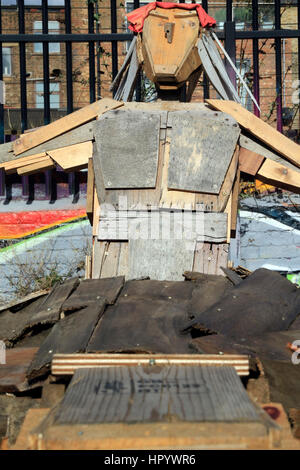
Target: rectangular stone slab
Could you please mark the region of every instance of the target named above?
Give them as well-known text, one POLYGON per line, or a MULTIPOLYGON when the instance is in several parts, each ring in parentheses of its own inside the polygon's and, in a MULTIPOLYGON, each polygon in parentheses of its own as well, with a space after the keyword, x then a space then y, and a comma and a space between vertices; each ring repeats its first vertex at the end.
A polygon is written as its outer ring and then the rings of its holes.
POLYGON ((237 144, 240 130, 236 121, 229 116, 223 113, 212 113, 208 110, 191 112, 185 111, 169 112, 168 125, 172 126, 170 149, 170 155, 168 171, 168 188, 172 189, 214 194, 219 194, 223 182, 237 144))
POLYGON ((137 110, 133 112, 126 109, 121 112, 111 112, 107 113, 94 123, 94 133, 98 151, 94 156, 94 160, 99 158, 103 176, 104 185, 106 189, 155 188, 157 175, 160 125, 160 115, 137 110))

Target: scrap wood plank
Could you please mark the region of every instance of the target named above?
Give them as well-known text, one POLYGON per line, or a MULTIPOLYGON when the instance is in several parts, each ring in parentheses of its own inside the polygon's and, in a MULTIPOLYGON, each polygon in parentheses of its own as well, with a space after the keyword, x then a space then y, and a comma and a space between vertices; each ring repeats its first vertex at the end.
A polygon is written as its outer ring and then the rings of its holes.
POLYGON ((214 108, 228 114, 237 120, 240 125, 252 134, 259 138, 263 142, 298 166, 300 166, 300 146, 282 134, 265 122, 247 110, 241 105, 238 103, 231 101, 215 100, 207 99, 204 101, 214 108))
POLYGON ((238 170, 236 174, 236 176, 232 191, 232 198, 231 219, 231 237, 235 238, 235 234, 237 222, 238 210, 239 203, 240 183, 240 170, 238 170))
POLYGON ((0 312, 6 310, 12 309, 14 306, 14 311, 17 306, 19 310, 24 305, 33 300, 48 294, 50 291, 50 289, 45 289, 43 290, 42 290, 31 293, 24 297, 17 299, 14 300, 10 302, 0 306, 0 312))
MULTIPOLYGON (((1 439, 5 437, 7 437, 8 431, 9 421, 9 417, 8 415, 4 415, 0 414, 0 445, 1 443, 1 439)), ((1 445, 0 448, 1 450, 1 445)))
POLYGON ((70 310, 81 309, 102 298, 109 304, 114 304, 125 282, 124 276, 115 277, 98 279, 89 279, 81 281, 81 282, 77 288, 64 303, 62 307, 62 311, 65 312, 70 310))
POLYGON ((67 316, 54 325, 49 334, 40 347, 35 357, 28 368, 27 375, 29 382, 34 381, 38 378, 44 376, 49 372, 52 359, 54 354, 59 353, 68 354, 81 352, 85 351, 95 327, 104 311, 107 302, 101 298, 86 308, 78 311, 67 316))
POLYGON ((128 424, 178 421, 185 422, 227 422, 234 423, 239 422, 256 423, 261 422, 260 415, 243 386, 241 381, 234 368, 229 366, 215 367, 190 365, 186 366, 170 364, 162 367, 142 366, 95 368, 77 369, 62 401, 57 409, 54 424, 62 425, 120 423, 128 424))
POLYGON ((65 147, 47 151, 47 153, 63 170, 68 171, 75 169, 73 168, 80 169, 88 166, 88 161, 92 156, 93 149, 93 145, 92 141, 85 142, 65 147))
POLYGON ((99 115, 102 114, 111 109, 116 109, 124 104, 108 98, 104 98, 98 101, 78 110, 31 133, 25 134, 14 142, 14 151, 16 155, 18 155, 25 151, 35 147, 78 126, 94 119, 99 115))
POLYGON ((25 157, 33 155, 37 153, 46 152, 50 150, 53 150, 84 142, 89 141, 93 139, 93 130, 92 121, 82 125, 63 134, 53 138, 48 141, 41 144, 27 151, 23 152, 17 156, 13 156, 15 160, 25 157))
POLYGON ((43 153, 38 153, 31 156, 27 157, 20 158, 15 160, 3 163, 0 166, 0 168, 4 168, 4 169, 7 173, 10 172, 16 171, 19 167, 27 165, 33 163, 37 162, 45 157, 46 157, 46 152, 41 152, 43 153))
POLYGON ((38 350, 38 348, 15 348, 11 349, 6 349, 6 364, 0 364, 0 393, 10 393, 21 392, 29 389, 30 387, 27 382, 26 375, 27 370, 30 364, 38 350))
POLYGON ((94 195, 95 177, 93 165, 93 159, 89 157, 88 162, 88 175, 87 184, 86 205, 86 212, 89 219, 91 225, 93 225, 93 215, 94 199, 94 195))
POLYGON ((273 184, 277 186, 287 186, 295 188, 293 189, 299 191, 300 187, 300 173, 287 168, 280 164, 270 160, 266 159, 265 161, 259 170, 257 174, 258 179, 261 177, 268 180, 273 184))
POLYGON ((257 172, 261 166, 264 160, 263 156, 242 147, 241 146, 239 153, 239 170, 254 176, 257 172))
POLYGON ((45 158, 42 158, 37 162, 23 166, 17 169, 17 173, 20 175, 30 175, 43 171, 54 168, 55 167, 55 163, 50 157, 46 156, 45 158))
POLYGON ((13 142, 8 142, 0 145, 0 163, 10 160, 14 159, 13 146, 13 142))
POLYGON ((31 321, 31 325, 42 324, 50 324, 54 323, 59 320, 60 316, 61 309, 64 302, 78 285, 80 280, 77 278, 73 278, 64 282, 63 284, 57 283, 46 298, 43 303, 32 316, 31 321))
POLYGON ((226 366, 230 366, 234 367, 238 375, 243 376, 249 375, 249 358, 245 355, 221 355, 217 354, 213 355, 181 354, 167 355, 159 354, 155 355, 143 354, 90 354, 55 354, 52 360, 51 373, 54 375, 73 375, 77 369, 81 368, 104 367, 135 366, 139 365, 146 366, 152 365, 159 366, 179 365, 188 366, 192 365, 199 366, 213 366, 217 367, 226 366))
POLYGON ((285 159, 265 145, 258 141, 258 139, 252 136, 241 134, 239 141, 241 148, 246 149, 250 151, 272 160, 296 171, 300 173, 300 168, 289 161, 285 159))

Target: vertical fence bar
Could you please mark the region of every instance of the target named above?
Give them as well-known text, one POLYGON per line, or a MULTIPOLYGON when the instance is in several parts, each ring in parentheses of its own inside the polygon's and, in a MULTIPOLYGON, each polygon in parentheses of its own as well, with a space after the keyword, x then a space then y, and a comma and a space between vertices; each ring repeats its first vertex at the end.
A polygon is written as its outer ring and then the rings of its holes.
MULTIPOLYGON (((95 97, 95 45, 94 41, 89 41, 89 77, 90 99, 90 103, 94 102, 96 98, 95 97)), ((94 5, 95 4, 90 1, 88 3, 88 32, 92 34, 94 33, 94 5)))
MULTIPOLYGON (((136 101, 139 102, 141 101, 142 97, 142 92, 141 88, 142 84, 141 77, 141 73, 138 74, 138 75, 136 87, 136 101)), ((140 1, 138 0, 134 0, 134 9, 136 9, 140 7, 140 1)))
MULTIPOLYGON (((97 99, 99 100, 101 96, 101 70, 100 66, 101 50, 101 44, 98 40, 96 44, 97 50, 97 55, 96 53, 97 61, 97 99)), ((100 35, 99 15, 99 10, 98 1, 96 4, 96 13, 98 20, 97 18, 96 27, 96 33, 100 35)))
MULTIPOLYGON (((114 40, 112 43, 112 78, 114 79, 117 74, 118 70, 118 43, 114 40)), ((116 0, 111 0, 111 33, 117 33, 117 13, 116 0)))
MULTIPOLYGON (((277 107, 276 105, 277 121, 277 129, 279 132, 283 132, 282 113, 282 73, 281 50, 281 40, 278 36, 275 39, 275 58, 276 80, 276 101, 277 107)), ((281 11, 280 13, 281 1, 279 0, 275 0, 275 29, 277 30, 281 29, 281 11)))
MULTIPOLYGON (((49 80, 50 82, 49 71, 49 43, 43 41, 43 86, 44 108, 44 123, 45 125, 49 124, 50 120, 50 87, 49 80)), ((42 30, 43 34, 48 34, 48 0, 42 0, 42 30)))
MULTIPOLYGON (((5 139, 5 135, 4 116, 4 103, 3 101, 2 103, 0 99, 0 143, 4 143, 5 139)), ((4 82, 3 85, 2 85, 3 79, 3 57, 2 42, 0 42, 0 82, 1 80, 0 86, 2 86, 3 86, 3 93, 4 95, 4 82)), ((2 1, 0 0, 0 34, 2 34, 2 1)), ((1 186, 0 187, 0 196, 3 190, 1 186)), ((0 180, 2 181, 1 174, 0 176, 0 180)))
MULTIPOLYGON (((20 63, 20 81, 21 103, 21 132, 23 133, 27 128, 27 94, 26 71, 26 43, 22 41, 19 45, 20 63)), ((19 32, 21 34, 25 34, 25 15, 24 0, 17 0, 18 10, 19 32)))
MULTIPOLYGON (((253 69, 253 94, 259 106, 260 103, 259 77, 259 50, 258 39, 254 38, 252 42, 253 69)), ((259 25, 258 22, 258 0, 252 0, 252 28, 254 31, 258 30, 259 25)), ((260 115, 260 111, 254 103, 254 114, 259 117, 260 115)))
MULTIPOLYGON (((68 114, 73 112, 73 87, 72 64, 72 42, 66 42, 66 71, 67 103, 67 112, 68 114)), ((65 30, 66 34, 71 34, 72 30, 71 21, 71 0, 65 0, 65 30)))
MULTIPOLYGON (((225 48, 234 65, 236 60, 236 47, 235 28, 235 24, 233 20, 232 9, 232 0, 227 0, 226 7, 226 21, 224 25, 225 39, 225 48)), ((225 64, 227 71, 229 77, 234 86, 236 87, 236 76, 234 71, 227 60, 225 64)))
MULTIPOLYGON (((209 99, 209 82, 208 78, 204 72, 203 70, 203 89, 204 99, 209 99)), ((208 1, 206 0, 202 0, 202 6, 207 13, 208 11, 208 1)))

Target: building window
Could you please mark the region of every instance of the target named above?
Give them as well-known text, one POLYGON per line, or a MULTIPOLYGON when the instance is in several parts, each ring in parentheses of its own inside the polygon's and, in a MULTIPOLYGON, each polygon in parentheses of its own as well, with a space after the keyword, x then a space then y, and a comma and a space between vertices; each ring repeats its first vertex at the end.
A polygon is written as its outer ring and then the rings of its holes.
MULTIPOLYGON (((59 22, 57 21, 48 21, 48 30, 49 34, 59 34, 60 30, 59 29, 59 22)), ((49 46, 49 53, 60 53, 60 43, 51 43, 50 41, 49 46)), ((42 34, 42 21, 34 21, 34 34, 42 34)), ((34 52, 37 53, 41 53, 43 52, 43 48, 42 43, 34 43, 34 52)))
MULTIPOLYGON (((60 105, 60 83, 57 82, 53 82, 49 84, 50 98, 50 109, 59 109, 60 105)), ((43 109, 44 107, 44 86, 43 82, 37 82, 36 85, 36 108, 43 109)))
POLYGON ((5 48, 2 48, 3 69, 3 75, 6 76, 11 76, 12 74, 12 57, 11 48, 7 47, 3 47, 5 48))

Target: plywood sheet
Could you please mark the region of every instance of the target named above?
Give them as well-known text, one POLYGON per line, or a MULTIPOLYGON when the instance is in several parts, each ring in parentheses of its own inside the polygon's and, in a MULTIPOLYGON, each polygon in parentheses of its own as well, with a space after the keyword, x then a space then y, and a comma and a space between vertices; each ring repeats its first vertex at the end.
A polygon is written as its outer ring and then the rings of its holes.
POLYGON ((256 408, 248 396, 234 368, 225 366, 216 368, 212 367, 178 366, 172 365, 161 368, 141 367, 118 367, 102 369, 88 369, 76 371, 56 414, 54 424, 69 424, 126 423, 145 423, 178 421, 201 422, 259 422, 260 418, 256 408))
POLYGON ((158 163, 160 118, 159 114, 151 113, 147 113, 137 110, 133 112, 125 110, 107 113, 94 123, 94 131, 98 152, 94 155, 94 159, 99 158, 103 176, 105 189, 130 188, 154 188, 156 183, 158 163))
POLYGON ((88 141, 70 146, 53 150, 49 150, 47 153, 63 170, 69 171, 75 168, 81 169, 79 168, 87 167, 89 158, 91 158, 93 151, 93 145, 92 141, 88 141))
POLYGON ((238 126, 235 120, 225 114, 217 113, 211 113, 205 110, 191 113, 186 111, 173 112, 169 113, 168 123, 172 128, 169 165, 168 170, 168 188, 172 189, 215 194, 219 194, 221 186, 235 150, 240 131, 238 126))

